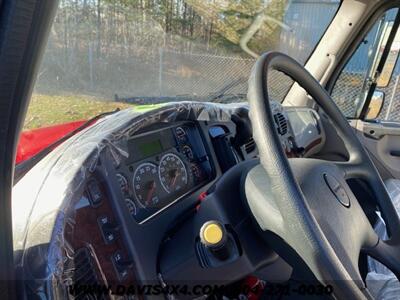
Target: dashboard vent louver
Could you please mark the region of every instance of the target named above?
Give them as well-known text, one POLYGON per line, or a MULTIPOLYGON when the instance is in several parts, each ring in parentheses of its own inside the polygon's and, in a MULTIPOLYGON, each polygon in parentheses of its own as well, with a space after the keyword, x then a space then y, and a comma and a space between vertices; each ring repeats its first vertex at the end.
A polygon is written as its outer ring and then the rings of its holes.
MULTIPOLYGON (((87 248, 81 248, 75 252, 72 258, 67 259, 64 265, 63 278, 64 283, 66 286, 85 287, 95 286, 99 286, 99 282, 93 265, 92 258, 90 252, 87 248)), ((83 287, 81 290, 76 290, 72 293, 67 287, 69 299, 105 299, 105 295, 100 292, 94 292, 85 291, 83 287)))
POLYGON ((251 138, 244 146, 244 148, 247 154, 248 154, 254 151, 256 147, 255 142, 253 138, 251 138))
POLYGON ((287 121, 285 117, 282 113, 276 113, 274 116, 275 121, 277 126, 278 133, 281 135, 285 135, 288 131, 288 126, 287 121))

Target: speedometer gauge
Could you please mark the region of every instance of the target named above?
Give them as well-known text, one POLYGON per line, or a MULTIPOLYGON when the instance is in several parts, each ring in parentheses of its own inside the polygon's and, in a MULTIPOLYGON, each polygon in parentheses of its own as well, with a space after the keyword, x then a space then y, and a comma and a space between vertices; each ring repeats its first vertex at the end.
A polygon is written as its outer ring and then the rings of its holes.
POLYGON ((144 208, 157 206, 160 200, 160 192, 159 181, 157 175, 157 165, 150 163, 143 163, 137 167, 134 173, 133 182, 133 186, 135 197, 138 202, 144 208))
POLYGON ((161 158, 158 172, 160 181, 165 190, 169 193, 181 190, 187 185, 188 181, 188 177, 186 168, 182 160, 176 155, 172 153, 168 153, 161 158))

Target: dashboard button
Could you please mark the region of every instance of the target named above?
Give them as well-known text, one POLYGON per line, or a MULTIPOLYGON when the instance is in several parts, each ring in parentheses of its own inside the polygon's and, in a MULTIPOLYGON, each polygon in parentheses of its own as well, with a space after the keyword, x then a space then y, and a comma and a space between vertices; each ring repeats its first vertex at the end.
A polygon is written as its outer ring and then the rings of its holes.
POLYGON ((106 216, 101 217, 99 218, 99 222, 103 225, 108 223, 109 221, 108 222, 108 217, 106 216))
POLYGON ((89 194, 90 201, 93 206, 97 206, 101 203, 103 198, 103 194, 100 187, 98 182, 95 180, 90 180, 87 186, 89 194))
POLYGON ((133 261, 124 259, 120 251, 118 251, 113 254, 111 259, 118 277, 120 281, 124 280, 128 275, 129 269, 133 267, 133 261))
POLYGON ((98 223, 104 240, 106 244, 110 244, 113 243, 118 236, 119 228, 119 226, 110 222, 107 216, 103 216, 98 218, 98 223))

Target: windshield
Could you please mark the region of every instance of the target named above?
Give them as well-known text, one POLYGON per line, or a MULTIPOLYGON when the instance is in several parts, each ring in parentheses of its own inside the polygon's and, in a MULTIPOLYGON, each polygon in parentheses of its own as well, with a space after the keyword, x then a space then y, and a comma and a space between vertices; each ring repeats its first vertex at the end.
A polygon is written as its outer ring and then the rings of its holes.
MULTIPOLYGON (((97 113, 130 104, 143 104, 190 100, 229 102, 245 101, 248 76, 256 58, 265 51, 277 50, 288 54, 304 64, 333 18, 340 3, 336 0, 152 0, 61 0, 57 14, 51 31, 24 129, 89 118, 97 113)), ((278 101, 282 100, 293 82, 277 73, 269 84, 273 97, 278 101)))

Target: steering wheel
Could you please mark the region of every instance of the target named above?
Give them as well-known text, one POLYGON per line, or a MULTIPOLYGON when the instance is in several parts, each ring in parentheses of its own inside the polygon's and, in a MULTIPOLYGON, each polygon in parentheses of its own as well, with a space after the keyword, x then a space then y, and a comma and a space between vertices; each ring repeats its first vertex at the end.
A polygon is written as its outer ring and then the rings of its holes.
POLYGON ((248 174, 245 181, 245 193, 250 209, 263 233, 272 233, 280 238, 306 265, 318 281, 326 285, 331 285, 335 296, 341 299, 372 298, 363 281, 358 267, 360 253, 364 252, 385 265, 400 279, 400 220, 379 174, 368 155, 347 121, 325 90, 304 67, 288 56, 277 52, 269 52, 260 57, 253 68, 249 83, 248 98, 254 138, 259 150, 261 164, 252 169, 248 174), (343 140, 349 154, 349 159, 345 162, 335 162, 316 159, 302 158, 287 159, 276 131, 270 107, 267 83, 270 69, 282 72, 290 77, 307 91, 327 115, 343 140), (366 182, 372 190, 386 224, 390 239, 385 241, 379 239, 360 205, 363 199, 356 198, 346 181, 351 178, 359 178, 366 182))

